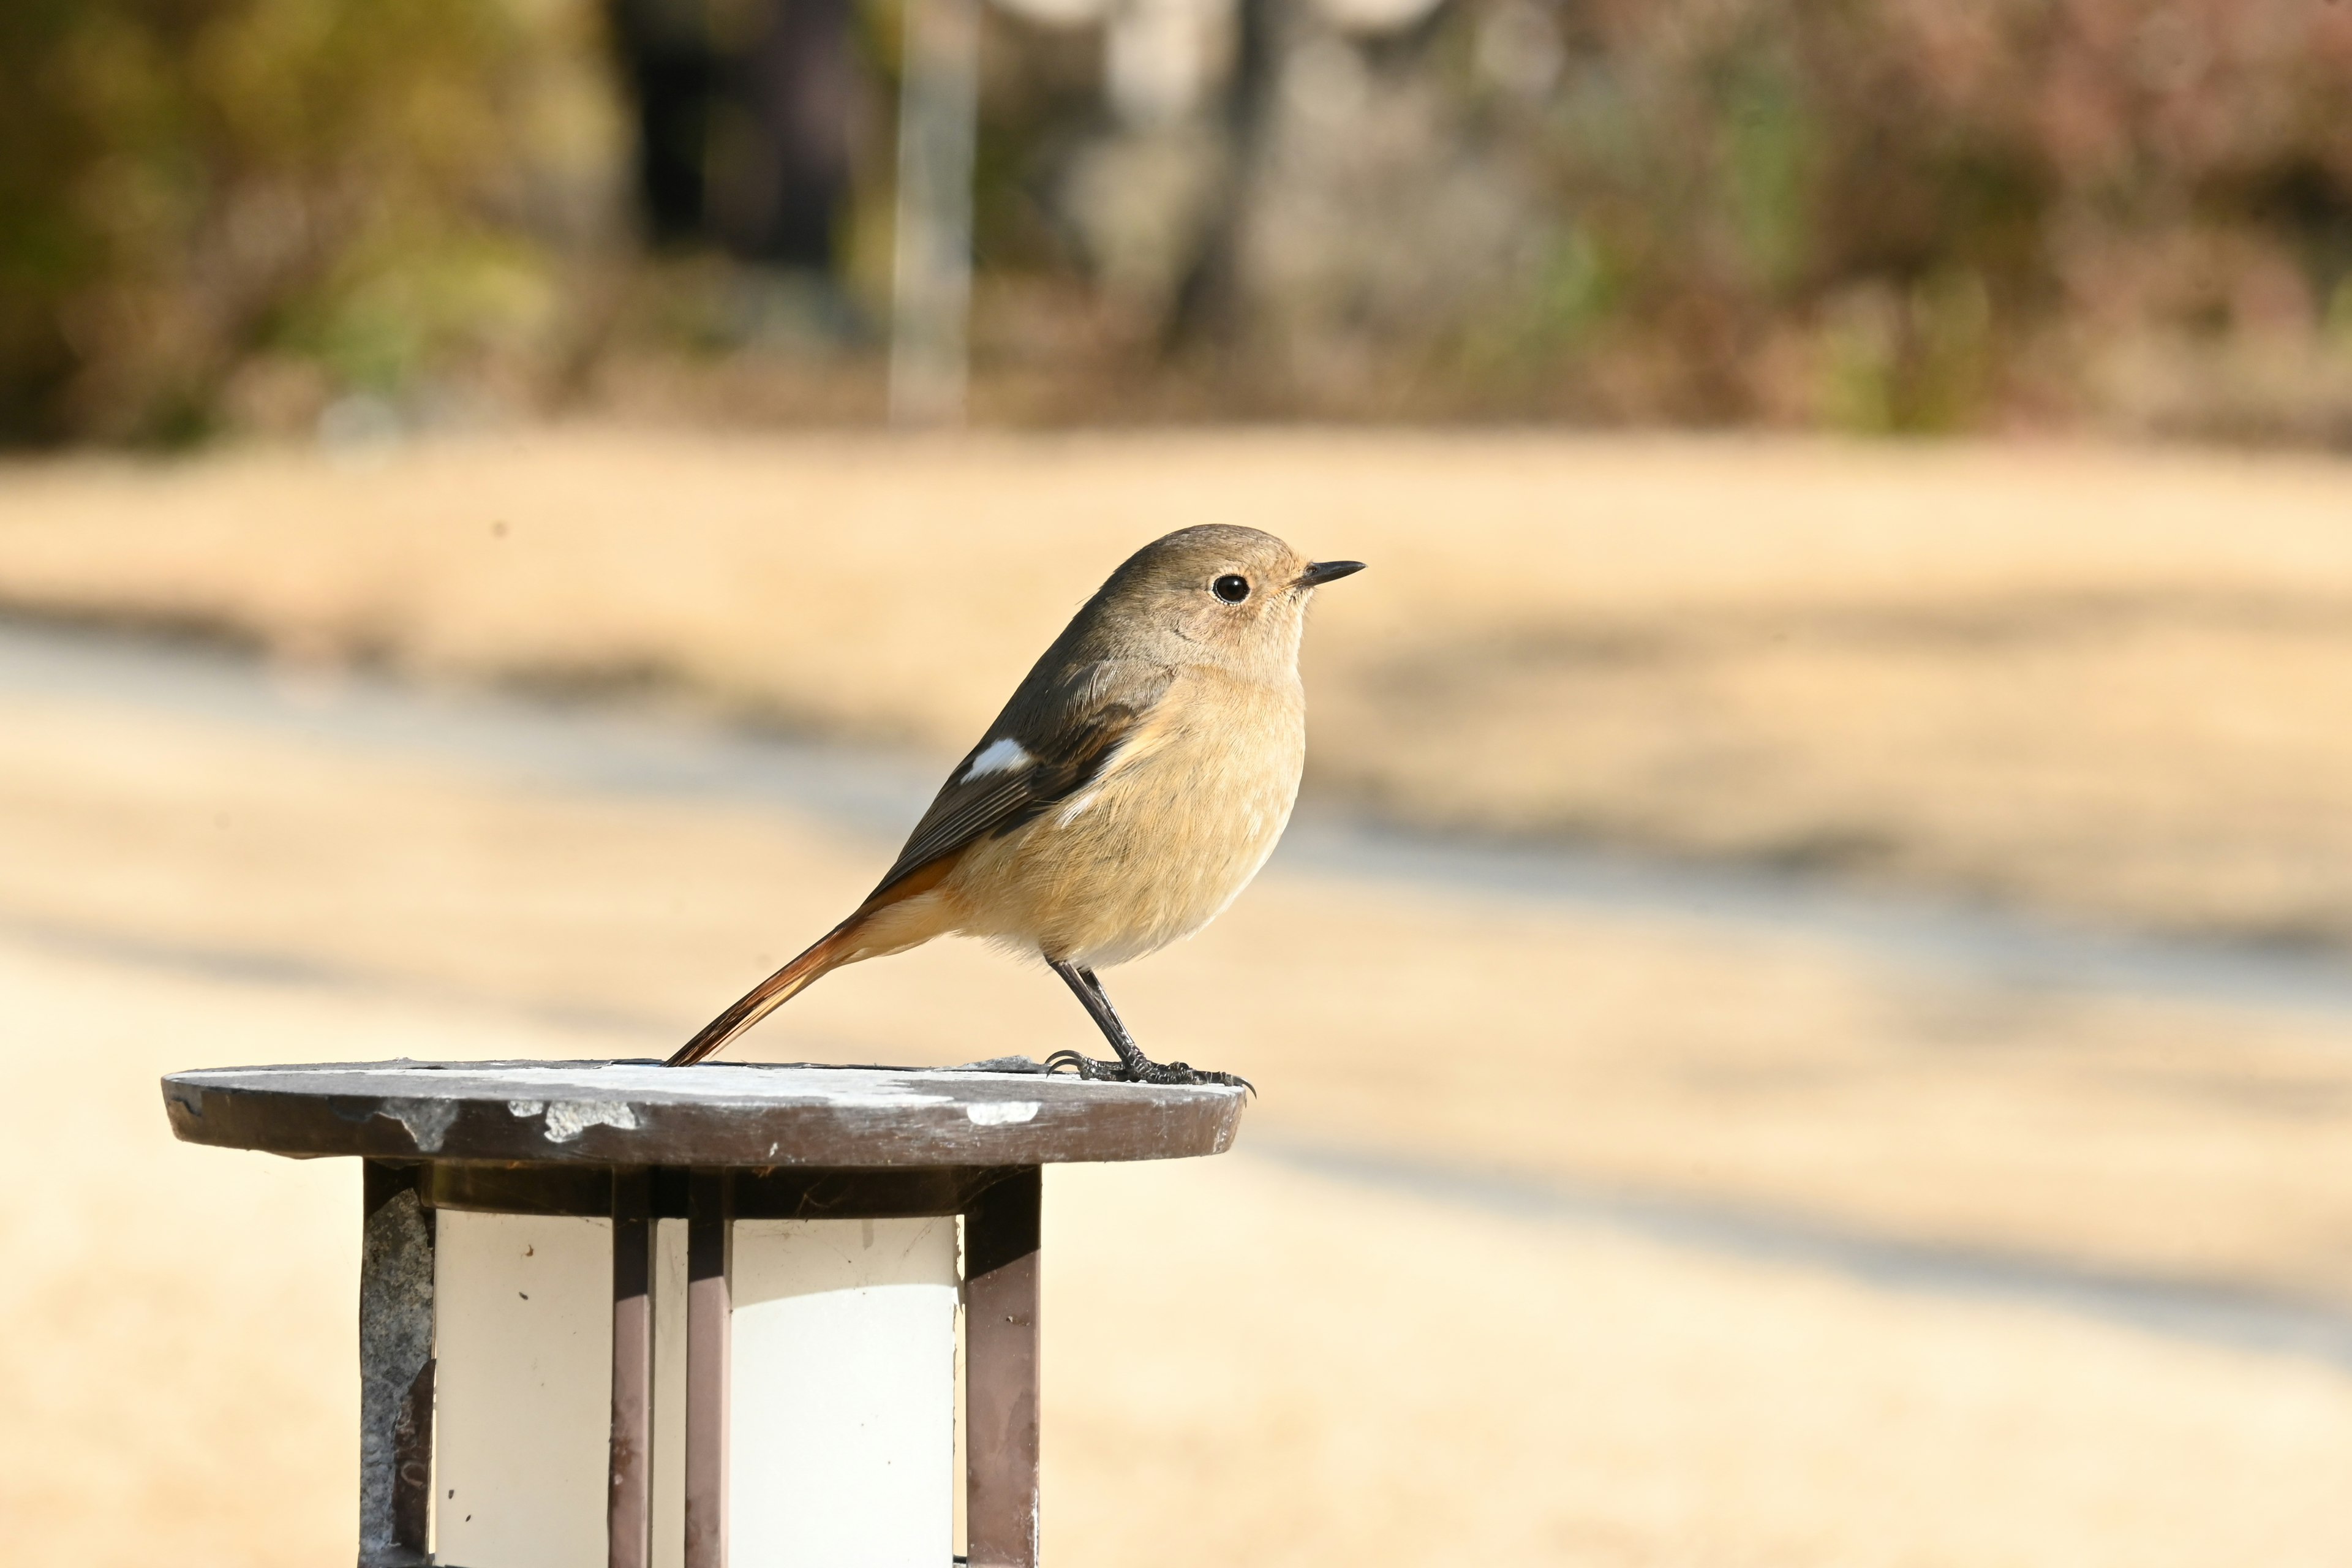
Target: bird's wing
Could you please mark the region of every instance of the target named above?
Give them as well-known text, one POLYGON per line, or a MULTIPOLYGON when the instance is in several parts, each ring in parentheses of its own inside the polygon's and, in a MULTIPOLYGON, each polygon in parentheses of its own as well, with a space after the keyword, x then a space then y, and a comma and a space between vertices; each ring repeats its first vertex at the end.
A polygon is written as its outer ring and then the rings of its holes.
POLYGON ((870 903, 915 873, 986 837, 1013 830, 1087 787, 1140 726, 1172 680, 1173 669, 1126 660, 1098 660, 1069 668, 1057 679, 1027 681, 987 734, 955 769, 913 831, 898 858, 869 898, 870 903))

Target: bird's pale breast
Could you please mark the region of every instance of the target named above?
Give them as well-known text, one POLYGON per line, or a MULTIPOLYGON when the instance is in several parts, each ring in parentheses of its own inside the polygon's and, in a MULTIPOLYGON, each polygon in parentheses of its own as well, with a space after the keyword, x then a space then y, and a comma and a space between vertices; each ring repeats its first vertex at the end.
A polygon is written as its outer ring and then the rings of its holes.
POLYGON ((1245 887, 1278 841, 1295 802, 1304 758, 1303 698, 1296 680, 1270 686, 1205 668, 1182 676, 1093 784, 1014 833, 976 845, 940 889, 955 907, 959 928, 1091 966, 1118 963, 1148 953, 1205 925, 1245 887))

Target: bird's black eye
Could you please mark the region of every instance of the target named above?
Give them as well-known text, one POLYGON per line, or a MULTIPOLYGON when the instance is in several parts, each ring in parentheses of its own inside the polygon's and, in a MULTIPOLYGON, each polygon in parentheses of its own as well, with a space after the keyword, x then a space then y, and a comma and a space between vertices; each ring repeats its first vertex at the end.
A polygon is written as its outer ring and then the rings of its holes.
POLYGON ((1246 600, 1251 591, 1250 584, 1246 578, 1239 574, 1228 574, 1216 578, 1212 585, 1213 592, 1222 600, 1229 604, 1239 604, 1246 600))

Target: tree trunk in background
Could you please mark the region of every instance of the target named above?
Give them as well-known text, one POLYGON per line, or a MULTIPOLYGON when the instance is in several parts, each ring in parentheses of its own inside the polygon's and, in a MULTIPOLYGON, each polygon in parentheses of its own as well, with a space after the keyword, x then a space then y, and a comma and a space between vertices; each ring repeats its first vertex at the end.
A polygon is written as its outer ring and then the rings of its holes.
POLYGON ((727 63, 730 111, 719 123, 714 147, 713 227, 729 252, 743 259, 776 267, 829 270, 834 263, 836 226, 849 194, 852 123, 859 89, 852 47, 852 0, 767 0, 761 26, 727 63))
POLYGON ((979 0, 904 0, 906 23, 901 86, 889 383, 889 418, 898 425, 954 425, 962 420, 967 391, 980 23, 979 0))
POLYGON ((636 113, 638 202, 648 238, 659 245, 716 244, 740 259, 769 266, 828 270, 834 261, 835 226, 849 188, 852 122, 860 87, 851 41, 851 0, 751 0, 739 37, 719 36, 700 0, 612 0, 613 37, 636 113))
POLYGON ((688 244, 705 236, 705 153, 716 70, 710 45, 698 0, 613 0, 610 13, 614 45, 620 58, 621 73, 635 110, 635 160, 637 201, 646 237, 658 246, 688 244))
POLYGON ((1282 0, 1236 0, 1234 64, 1226 89, 1224 162, 1196 256, 1180 285, 1162 345, 1171 352, 1201 343, 1228 342, 1237 334, 1244 311, 1242 260, 1248 215, 1280 75, 1281 33, 1285 19, 1282 0))

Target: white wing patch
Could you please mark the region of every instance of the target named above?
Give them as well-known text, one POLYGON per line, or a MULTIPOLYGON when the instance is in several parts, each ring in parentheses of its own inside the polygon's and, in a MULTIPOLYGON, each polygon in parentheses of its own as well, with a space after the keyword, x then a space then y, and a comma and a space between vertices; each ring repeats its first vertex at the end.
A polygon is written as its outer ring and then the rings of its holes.
POLYGON ((967 780, 998 773, 1014 772, 1034 765, 1034 758, 1013 737, 1003 737, 992 742, 973 758, 964 775, 967 780))

